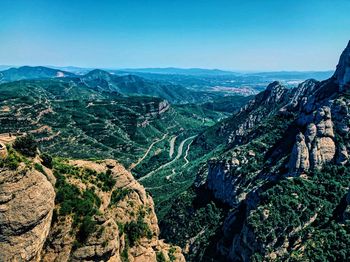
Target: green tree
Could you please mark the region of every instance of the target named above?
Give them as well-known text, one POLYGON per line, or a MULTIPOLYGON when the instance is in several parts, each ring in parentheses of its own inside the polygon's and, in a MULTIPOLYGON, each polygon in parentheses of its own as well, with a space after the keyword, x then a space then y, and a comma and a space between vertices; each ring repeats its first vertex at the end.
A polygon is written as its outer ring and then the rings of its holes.
POLYGON ((26 156, 33 157, 36 155, 37 149, 37 143, 35 140, 33 135, 24 135, 26 136, 17 137, 13 145, 13 148, 19 152, 26 156))

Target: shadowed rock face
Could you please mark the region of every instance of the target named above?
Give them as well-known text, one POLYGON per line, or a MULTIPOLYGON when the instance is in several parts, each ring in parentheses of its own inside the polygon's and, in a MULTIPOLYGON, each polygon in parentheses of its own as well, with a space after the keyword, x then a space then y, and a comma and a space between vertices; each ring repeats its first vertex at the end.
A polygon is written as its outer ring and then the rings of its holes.
POLYGON ((33 169, 29 169, 22 164, 16 171, 6 170, 0 171, 0 239, 1 261, 27 261, 36 259, 39 255, 50 229, 55 193, 53 187, 43 174, 33 169))
POLYGON ((340 91, 344 91, 345 89, 349 88, 350 80, 350 40, 348 44, 348 45, 341 55, 336 71, 333 77, 336 79, 336 83, 339 84, 340 91))

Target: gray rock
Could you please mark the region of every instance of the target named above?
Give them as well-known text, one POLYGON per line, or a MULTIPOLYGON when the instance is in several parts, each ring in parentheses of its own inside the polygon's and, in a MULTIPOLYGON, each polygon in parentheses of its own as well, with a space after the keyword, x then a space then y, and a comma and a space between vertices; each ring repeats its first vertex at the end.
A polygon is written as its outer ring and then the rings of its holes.
POLYGON ((37 259, 49 232, 54 205, 55 193, 53 187, 44 175, 37 171, 27 167, 22 163, 20 167, 15 171, 5 170, 0 173, 0 239, 1 261, 28 261, 37 259))
POLYGON ((305 138, 303 134, 299 133, 296 137, 296 142, 293 148, 289 164, 289 172, 292 173, 301 173, 308 170, 310 166, 309 157, 309 153, 308 148, 305 142, 305 138))

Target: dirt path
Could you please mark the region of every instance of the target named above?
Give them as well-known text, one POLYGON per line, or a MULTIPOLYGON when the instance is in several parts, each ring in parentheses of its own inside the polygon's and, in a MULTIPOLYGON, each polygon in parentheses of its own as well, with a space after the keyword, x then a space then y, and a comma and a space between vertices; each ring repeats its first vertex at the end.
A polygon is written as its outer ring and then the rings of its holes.
POLYGON ((170 165, 176 161, 181 157, 183 150, 184 145, 188 140, 192 139, 197 136, 192 136, 183 140, 180 144, 178 148, 177 156, 172 160, 171 161, 164 164, 159 167, 155 170, 154 170, 142 177, 137 180, 139 181, 143 181, 145 179, 150 177, 157 172, 162 169, 170 165))
POLYGON ((162 138, 160 139, 158 139, 152 143, 151 144, 145 153, 137 162, 130 165, 129 170, 131 170, 141 163, 146 157, 154 145, 160 142, 165 139, 168 134, 164 134, 162 138))

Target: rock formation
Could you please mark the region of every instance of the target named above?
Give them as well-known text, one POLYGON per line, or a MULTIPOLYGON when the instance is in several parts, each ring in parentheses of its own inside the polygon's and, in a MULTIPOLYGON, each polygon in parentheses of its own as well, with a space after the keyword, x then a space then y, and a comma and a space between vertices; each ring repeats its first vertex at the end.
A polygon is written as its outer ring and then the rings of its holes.
MULTIPOLYGON (((327 223, 333 223, 332 218, 327 222, 319 215, 324 212, 323 203, 333 206, 328 212, 330 216, 339 214, 345 222, 349 220, 349 213, 350 194, 348 190, 348 182, 343 180, 349 175, 349 158, 350 142, 349 138, 350 122, 350 100, 348 94, 350 86, 350 42, 341 56, 334 76, 327 80, 320 82, 308 80, 293 89, 284 89, 275 81, 266 90, 258 95, 238 113, 221 125, 220 135, 228 134, 228 142, 220 154, 216 154, 214 159, 208 162, 208 172, 206 183, 200 182, 198 186, 206 187, 216 199, 232 207, 225 220, 217 247, 217 252, 229 261, 252 261, 252 256, 254 261, 283 261, 292 254, 298 256, 296 260, 304 261, 304 250, 308 244, 309 252, 314 249, 320 239, 313 238, 314 230, 326 234, 323 227, 327 223), (339 200, 347 190, 341 203, 334 203, 328 199, 330 193, 320 185, 332 185, 333 181, 327 181, 329 175, 344 186, 338 186, 336 193, 339 200), (283 220, 286 215, 294 218, 293 222, 283 220), (311 205, 309 201, 309 194, 315 198, 310 201, 317 204, 311 205), (315 191, 309 190, 309 185, 315 186, 315 191), (233 151, 238 153, 232 158, 233 151)), ((348 225, 334 223, 336 227, 348 229, 348 225)), ((328 242, 338 244, 337 240, 328 242)))
POLYGON ((17 169, 3 168, 0 172, 0 239, 1 261, 30 261, 40 259, 40 254, 47 236, 49 234, 54 203, 55 193, 53 187, 47 179, 44 174, 38 171, 22 162, 17 169))
POLYGON ((296 142, 293 148, 289 166, 291 172, 301 173, 308 170, 310 166, 309 156, 309 152, 308 148, 306 144, 304 135, 301 133, 299 133, 296 138, 296 142))
MULTIPOLYGON (((158 239, 159 231, 158 222, 154 210, 153 200, 127 170, 115 161, 111 160, 101 161, 98 163, 88 161, 76 160, 69 162, 72 166, 85 169, 94 170, 99 173, 110 170, 112 175, 116 182, 114 190, 127 190, 126 198, 121 199, 117 206, 111 205, 111 192, 106 192, 96 189, 97 194, 101 200, 100 215, 96 218, 98 225, 96 231, 92 233, 81 247, 74 248, 75 236, 70 234, 73 226, 71 217, 66 217, 63 221, 59 221, 52 226, 50 233, 46 242, 46 246, 42 251, 42 261, 122 261, 121 253, 127 254, 129 261, 156 261, 156 256, 159 252, 163 253, 164 257, 169 259, 169 255, 173 256, 175 261, 184 261, 181 251, 178 247, 169 245, 158 239), (142 237, 137 245, 129 247, 127 246, 125 233, 120 230, 120 225, 124 225, 132 221, 137 221, 139 211, 144 212, 144 220, 152 233, 152 238, 142 237)), ((90 187, 94 185, 84 183, 80 181, 74 181, 80 187, 90 187)))
MULTIPOLYGON (((163 257, 169 261, 185 261, 181 251, 178 247, 169 245, 158 239, 159 233, 158 221, 154 211, 153 200, 127 170, 114 160, 95 162, 77 160, 61 163, 68 170, 76 170, 71 174, 57 176, 58 182, 53 174, 58 173, 54 166, 52 170, 40 164, 40 158, 26 159, 11 149, 9 159, 2 160, 0 174, 0 239, 1 261, 123 261, 127 260, 136 262, 157 261, 157 256, 163 257), (81 192, 88 190, 98 204, 99 209, 93 217, 89 218, 94 225, 94 230, 82 239, 79 227, 74 213, 61 214, 60 209, 65 202, 55 202, 55 193, 54 184, 59 193, 59 187, 65 186, 65 191, 72 187, 81 192), (100 188, 101 184, 97 178, 109 174, 115 183, 111 191, 100 188), (135 230, 143 230, 136 238, 127 234, 134 234, 135 230), (85 170, 89 175, 83 178, 78 175, 85 170), (132 225, 132 231, 125 232, 127 225, 132 225), (114 191, 117 192, 118 202, 112 196, 114 191), (18 165, 10 161, 13 159, 20 161, 18 165), (62 184, 62 179, 66 180, 66 185, 62 184)), ((83 213, 89 206, 81 206, 83 213)), ((66 198, 59 201, 72 201, 66 198)))

